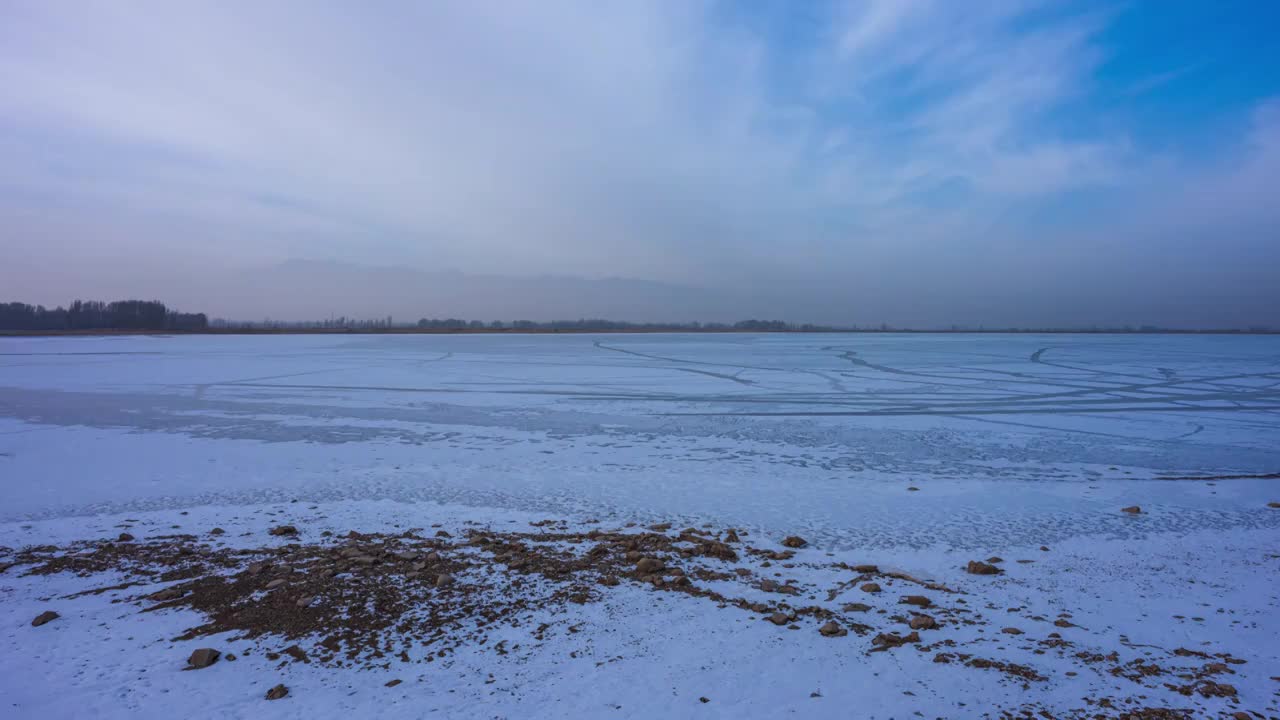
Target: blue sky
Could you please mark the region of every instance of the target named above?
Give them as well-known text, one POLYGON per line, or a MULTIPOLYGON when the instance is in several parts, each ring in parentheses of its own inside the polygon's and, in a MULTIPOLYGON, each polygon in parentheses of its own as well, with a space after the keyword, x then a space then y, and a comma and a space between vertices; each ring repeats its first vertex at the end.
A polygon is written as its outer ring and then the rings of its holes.
POLYGON ((594 314, 593 298, 546 300, 557 278, 632 279, 681 290, 668 307, 643 303, 645 320, 757 315, 823 322, 1016 325, 1280 325, 1280 212, 1272 198, 1280 180, 1280 47, 1270 35, 1280 22, 1277 3, 878 0, 814 2, 505 2, 501 3, 143 2, 7 0, 0 8, 0 218, 5 228, 0 283, 6 297, 56 304, 77 295, 146 295, 220 315, 531 315, 594 314), (378 268, 545 279, 542 295, 514 281, 511 297, 470 297, 464 289, 443 297, 380 283, 378 268), (349 268, 340 295, 327 278, 296 278, 302 300, 246 291, 242 281, 301 260, 349 268))

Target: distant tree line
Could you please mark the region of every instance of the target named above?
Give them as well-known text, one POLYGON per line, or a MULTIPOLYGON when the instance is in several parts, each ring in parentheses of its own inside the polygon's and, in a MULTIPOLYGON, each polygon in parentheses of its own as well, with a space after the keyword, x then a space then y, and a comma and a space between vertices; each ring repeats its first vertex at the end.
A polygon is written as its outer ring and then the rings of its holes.
POLYGON ((787 331, 811 332, 838 330, 834 327, 810 324, 795 324, 774 320, 747 320, 734 323, 700 322, 631 322, 600 319, 587 319, 542 321, 524 320, 504 321, 500 320, 486 321, 455 318, 424 318, 408 323, 394 323, 391 317, 367 319, 361 319, 340 316, 329 319, 309 321, 285 321, 266 319, 259 321, 235 321, 218 318, 211 321, 209 326, 214 329, 237 330, 371 330, 395 329, 409 331, 414 329, 441 331, 555 331, 578 332, 607 331, 764 331, 774 332, 787 331))
POLYGON ((204 313, 184 313, 169 309, 164 303, 157 301, 128 300, 109 302, 76 300, 66 307, 47 308, 43 306, 14 302, 0 304, 0 330, 42 331, 59 330, 171 330, 194 331, 208 329, 208 319, 204 313))

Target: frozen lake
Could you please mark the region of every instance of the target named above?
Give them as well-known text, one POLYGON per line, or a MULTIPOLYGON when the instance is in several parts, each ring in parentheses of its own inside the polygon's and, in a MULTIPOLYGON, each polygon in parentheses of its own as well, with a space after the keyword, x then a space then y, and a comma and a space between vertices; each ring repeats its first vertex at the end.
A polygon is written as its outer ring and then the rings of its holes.
POLYGON ((1164 477, 1262 475, 1280 472, 1280 337, 1039 335, 696 335, 487 335, 31 338, 0 340, 0 521, 213 504, 360 499, 418 500, 612 518, 709 520, 778 532, 799 531, 827 547, 1041 543, 1086 534, 1118 535, 1211 528, 1280 527, 1280 513, 1265 509, 1276 480, 1241 478, 1208 483, 1164 477), (1151 517, 1139 527, 1109 511, 1118 505, 1142 504, 1151 517))

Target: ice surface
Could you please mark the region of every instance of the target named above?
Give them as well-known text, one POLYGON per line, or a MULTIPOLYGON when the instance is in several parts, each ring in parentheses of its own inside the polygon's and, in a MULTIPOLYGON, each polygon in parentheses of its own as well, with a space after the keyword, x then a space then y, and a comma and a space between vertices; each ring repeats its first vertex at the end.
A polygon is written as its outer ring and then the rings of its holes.
POLYGON ((1280 338, 1263 336, 949 335, 484 335, 34 338, 0 340, 0 519, 273 500, 400 499, 632 518, 711 520, 777 532, 804 531, 831 547, 970 544, 980 524, 983 544, 1052 541, 1079 534, 1132 533, 1133 526, 1096 509, 1138 503, 1153 511, 1142 532, 1213 527, 1277 527, 1277 516, 1262 509, 1273 481, 1240 479, 1210 485, 1157 479, 1169 476, 1256 475, 1280 472, 1280 338))
POLYGON ((1274 669, 1280 665, 1280 508, 1280 390, 1280 337, 1125 335, 663 335, 655 334, 29 338, 0 340, 0 549, 116 536, 122 526, 141 538, 226 527, 225 543, 257 546, 272 523, 294 522, 307 532, 388 531, 430 524, 520 526, 543 516, 742 527, 763 544, 797 533, 812 542, 786 574, 821 585, 823 562, 876 563, 956 587, 975 608, 1026 628, 1025 640, 958 625, 937 632, 985 655, 1027 664, 1050 678, 1028 692, 998 673, 941 665, 914 649, 868 655, 866 638, 831 639, 624 584, 606 601, 531 620, 559 628, 535 647, 518 627, 493 631, 526 649, 501 659, 484 647, 464 648, 446 662, 413 663, 359 672, 266 661, 261 652, 196 672, 180 671, 193 646, 248 647, 245 639, 169 640, 197 621, 188 611, 140 613, 125 589, 82 595, 112 579, 0 574, 0 718, 338 717, 559 718, 984 717, 1032 701, 1062 717, 1099 697, 1138 696, 1153 707, 1192 707, 1200 718, 1242 709, 1280 715, 1274 669), (1237 700, 1185 698, 1152 681, 1142 685, 1064 656, 1031 651, 1065 609, 1075 624, 1060 633, 1078 649, 1137 658, 1183 646, 1248 659, 1223 677, 1240 690, 1237 700), (964 575, 964 561, 994 554, 1010 559, 998 580, 964 575), (268 703, 261 695, 278 681, 293 688, 289 699, 268 703), (39 628, 29 627, 31 617, 53 606, 64 618, 39 628), (1140 517, 1118 511, 1140 504, 1140 517))

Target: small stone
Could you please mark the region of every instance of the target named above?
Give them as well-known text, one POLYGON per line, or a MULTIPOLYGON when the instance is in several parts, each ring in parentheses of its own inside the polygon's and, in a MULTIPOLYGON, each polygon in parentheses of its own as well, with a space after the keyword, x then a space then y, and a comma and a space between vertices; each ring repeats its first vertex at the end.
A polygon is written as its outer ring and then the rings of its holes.
POLYGON ((1059 618, 1052 623, 1057 627, 1063 628, 1074 627, 1073 623, 1067 620, 1059 618))
POLYGON ((852 566, 852 570, 857 573, 863 574, 870 573, 878 573, 879 569, 877 565, 867 564, 858 565, 852 566))
POLYGON ((861 590, 868 593, 877 593, 881 592, 881 588, 879 584, 871 582, 863 584, 860 588, 861 590))
POLYGON ((839 637, 846 636, 848 631, 844 628, 834 621, 829 621, 820 627, 819 631, 823 636, 830 637, 839 637))
POLYGON ((641 575, 648 575, 660 572, 665 568, 665 564, 662 560, 654 558, 643 558, 636 563, 636 572, 641 575))
POLYGON ((726 543, 737 543, 741 541, 735 529, 729 529, 726 533, 723 540, 726 543))
POLYGON ((1049 548, 1046 546, 1040 546, 1040 551, 1044 552, 1048 552, 1049 548))
POLYGON ((219 527, 213 527, 209 532, 209 534, 214 535, 221 535, 225 534, 225 530, 219 527))
POLYGON ((283 585, 287 583, 287 580, 283 578, 278 578, 270 581, 265 585, 265 589, 270 590, 274 589, 283 585))
POLYGON ((194 651, 190 656, 188 660, 189 669, 199 669, 207 667, 213 664, 217 661, 221 654, 218 650, 210 648, 202 648, 194 651))
POLYGON ((278 684, 267 691, 265 698, 268 700, 277 700, 285 697, 289 694, 289 690, 284 684, 278 684))
POLYGON ((298 534, 298 531, 296 527, 291 525, 282 525, 270 529, 269 534, 273 536, 293 536, 298 534))
POLYGON ((394 679, 384 684, 387 688, 394 687, 402 683, 402 680, 398 679, 394 679))
POLYGON ((699 698, 699 701, 704 704, 709 703, 710 699, 704 696, 699 698))
POLYGON ((315 599, 315 596, 304 596, 306 597, 299 598, 296 604, 298 608, 304 608, 308 607, 312 604, 315 599))
POLYGON ((122 532, 117 539, 118 542, 130 542, 134 540, 134 536, 126 532, 122 532))
POLYGON ((612 587, 618 586, 620 582, 618 578, 614 576, 604 576, 598 579, 598 583, 603 586, 612 587))
POLYGON ((799 549, 807 546, 809 542, 798 536, 788 536, 781 543, 784 547, 799 549))
POLYGON ((443 573, 437 576, 435 584, 437 588, 441 588, 449 586, 454 583, 454 578, 449 573, 443 573))
POLYGON ((1141 514, 1142 511, 1140 507, 1135 505, 1123 508, 1120 511, 1131 514, 1141 514))
POLYGON ((750 605, 750 609, 754 612, 759 613, 764 613, 769 610, 769 606, 763 603, 755 603, 750 605))
POLYGON ((1004 571, 994 565, 978 561, 970 561, 966 567, 966 573, 978 575, 995 575, 1000 574, 1004 571))
POLYGON ((781 612, 776 612, 769 617, 770 622, 780 626, 785 625, 789 622, 790 618, 788 614, 781 612))
POLYGON ((1276 509, 1280 509, 1280 502, 1269 502, 1267 506, 1270 508, 1276 509))
POLYGON ((904 597, 900 600, 900 604, 907 604, 925 608, 930 607, 932 603, 928 597, 919 595, 910 595, 904 597))
POLYGON ((914 486, 909 486, 906 491, 913 492, 919 491, 919 488, 914 486))
POLYGON ((923 614, 913 615, 909 622, 909 627, 913 630, 922 630, 933 629, 937 627, 936 620, 931 616, 923 614))
POLYGON ((34 627, 41 626, 59 618, 59 614, 53 611, 44 611, 33 619, 30 624, 34 627))
POLYGON ((993 564, 998 564, 1004 562, 1003 558, 997 556, 993 556, 988 558, 986 562, 993 564))
POLYGON ((842 606, 842 610, 846 612, 865 612, 871 610, 871 606, 861 603, 849 603, 842 606))
POLYGON ((905 636, 900 636, 894 633, 885 633, 879 634, 872 640, 872 644, 879 650, 885 650, 910 643, 920 642, 919 634, 914 631, 905 636))
POLYGON ((1005 634, 1015 635, 1019 635, 1024 634, 1022 630, 1012 627, 1006 627, 1000 631, 1005 634))
POLYGON ((237 655, 229 653, 224 656, 225 660, 229 662, 233 662, 237 660, 237 655))
POLYGON ((415 552, 402 552, 394 554, 396 558, 402 561, 410 562, 414 561, 419 557, 419 553, 415 552))

